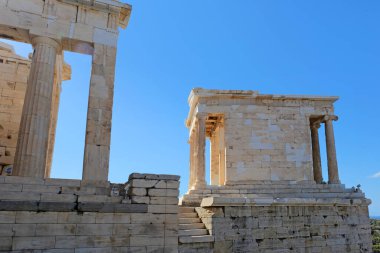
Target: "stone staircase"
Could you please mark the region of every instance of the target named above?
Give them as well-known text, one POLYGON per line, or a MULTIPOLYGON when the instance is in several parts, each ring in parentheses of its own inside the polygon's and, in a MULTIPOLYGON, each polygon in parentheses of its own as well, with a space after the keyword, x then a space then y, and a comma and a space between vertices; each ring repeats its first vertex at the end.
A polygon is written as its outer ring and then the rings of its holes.
POLYGON ((190 207, 180 206, 179 209, 179 241, 181 244, 202 243, 208 243, 214 241, 214 237, 208 233, 208 231, 196 212, 194 207, 190 207))

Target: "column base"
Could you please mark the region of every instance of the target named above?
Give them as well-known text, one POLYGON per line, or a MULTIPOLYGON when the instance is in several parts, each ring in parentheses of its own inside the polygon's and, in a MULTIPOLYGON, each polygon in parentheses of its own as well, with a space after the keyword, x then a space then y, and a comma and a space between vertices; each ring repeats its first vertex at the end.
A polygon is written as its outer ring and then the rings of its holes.
POLYGON ((340 180, 334 181, 336 180, 332 181, 328 181, 328 184, 341 184, 340 180))
POLYGON ((207 184, 206 183, 205 181, 198 181, 193 185, 195 186, 192 186, 191 190, 201 189, 205 189, 207 184))

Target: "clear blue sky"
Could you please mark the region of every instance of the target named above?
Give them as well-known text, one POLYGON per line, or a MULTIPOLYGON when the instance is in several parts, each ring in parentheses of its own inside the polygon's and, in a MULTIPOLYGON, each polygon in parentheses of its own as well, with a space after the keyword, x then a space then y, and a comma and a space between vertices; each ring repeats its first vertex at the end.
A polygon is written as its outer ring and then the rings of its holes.
MULTIPOLYGON (((341 98, 336 104, 336 113, 340 119, 334 124, 341 181, 349 187, 359 184, 373 202, 370 208, 371 215, 380 215, 380 108, 378 104, 380 91, 380 0, 359 1, 355 0, 251 0, 229 1, 216 0, 188 1, 132 1, 133 9, 129 27, 121 31, 117 59, 110 171, 110 180, 114 182, 125 182, 131 172, 181 174, 181 193, 186 191, 188 176, 188 161, 187 130, 183 124, 188 112, 187 97, 193 87, 224 89, 247 89, 258 90, 262 93, 287 94, 335 95, 341 98)), ((71 178, 81 178, 86 113, 91 61, 89 57, 65 52, 66 61, 73 67, 73 80, 65 83, 63 88, 52 177, 71 178)), ((17 44, 17 52, 25 55, 30 48, 17 44)), ((326 167, 323 174, 327 178, 326 167)))

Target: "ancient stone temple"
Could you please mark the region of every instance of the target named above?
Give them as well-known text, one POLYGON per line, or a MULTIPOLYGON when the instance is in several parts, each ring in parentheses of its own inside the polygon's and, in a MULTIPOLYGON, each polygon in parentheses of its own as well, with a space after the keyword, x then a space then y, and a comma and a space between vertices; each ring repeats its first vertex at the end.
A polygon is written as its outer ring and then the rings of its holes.
POLYGON ((0 164, 4 175, 0 177, 0 252, 167 252, 178 252, 178 198, 179 176, 163 175, 131 174, 127 182, 120 184, 111 184, 108 180, 108 175, 116 51, 119 28, 126 28, 131 12, 131 6, 115 0, 0 0, 0 37, 33 45, 33 52, 29 60, 16 55, 11 47, 1 44, 0 51, 0 164), (53 150, 61 81, 70 78, 69 67, 63 63, 64 50, 93 56, 89 96, 82 180, 56 179, 50 178, 51 157, 53 150))
POLYGON ((132 173, 128 180, 120 179, 123 183, 112 183, 108 181, 115 66, 119 28, 126 28, 131 12, 131 6, 116 0, 0 0, 0 37, 32 44, 33 52, 29 60, 18 56, 10 46, 0 43, 0 167, 3 173, 0 177, 0 252, 65 253, 109 252, 160 253, 287 252, 371 252, 371 244, 368 208, 370 202, 359 188, 347 188, 340 182, 334 135, 333 122, 337 120, 333 105, 338 97, 263 95, 255 91, 193 89, 189 98, 190 111, 186 122, 189 132, 190 155, 188 192, 179 200, 179 176, 132 173), (82 180, 50 178, 51 163, 62 81, 70 79, 70 67, 63 62, 64 50, 92 55, 92 67, 87 118, 82 180), (322 175, 319 136, 323 124, 325 132, 328 175, 322 175), (210 141, 210 184, 206 183, 206 141, 210 141))
POLYGON ((339 118, 334 113, 333 103, 339 98, 334 97, 263 95, 255 91, 227 90, 207 90, 198 88, 192 91, 189 98, 190 111, 186 123, 189 130, 190 158, 190 179, 188 192, 181 198, 180 231, 180 252, 371 252, 371 240, 367 206, 371 203, 358 188, 346 189, 340 181, 335 146, 333 122, 339 118), (323 178, 319 142, 319 126, 324 124, 326 142, 328 175, 323 178), (205 145, 207 137, 210 142, 210 186, 205 183, 205 145))

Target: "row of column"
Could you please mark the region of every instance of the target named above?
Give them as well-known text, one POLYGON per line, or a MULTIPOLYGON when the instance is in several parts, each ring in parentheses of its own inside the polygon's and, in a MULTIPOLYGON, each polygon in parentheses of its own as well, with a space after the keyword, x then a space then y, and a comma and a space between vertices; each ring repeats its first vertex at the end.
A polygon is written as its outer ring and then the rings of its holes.
MULTIPOLYGON (((194 123, 190 131, 189 141, 190 147, 190 167, 189 190, 196 189, 201 189, 206 186, 205 175, 205 157, 206 135, 206 124, 207 114, 197 113, 194 123)), ((225 153, 224 130, 223 122, 217 122, 215 130, 211 139, 211 155, 215 159, 211 159, 211 180, 213 185, 224 185, 225 181, 225 153)))
MULTIPOLYGON (((49 135, 51 135, 51 111, 53 100, 54 76, 56 59, 58 54, 62 54, 60 42, 46 37, 36 37, 32 39, 32 44, 34 49, 21 120, 13 173, 16 176, 23 176, 41 178, 49 176, 47 161, 49 135)), ((86 130, 85 151, 83 173, 83 180, 90 182, 108 182, 108 177, 109 155, 113 97, 114 75, 115 68, 116 48, 95 44, 92 60, 92 68, 89 97, 86 130)))
POLYGON ((311 122, 311 130, 312 148, 313 166, 314 180, 319 184, 323 182, 320 150, 319 139, 319 135, 318 131, 321 123, 325 123, 325 133, 326 145, 328 168, 328 184, 340 184, 338 169, 336 153, 335 140, 333 126, 332 121, 336 121, 339 117, 332 115, 328 115, 315 120, 311 122))

